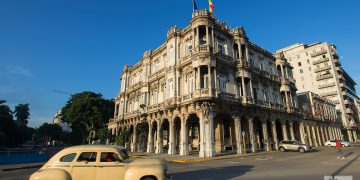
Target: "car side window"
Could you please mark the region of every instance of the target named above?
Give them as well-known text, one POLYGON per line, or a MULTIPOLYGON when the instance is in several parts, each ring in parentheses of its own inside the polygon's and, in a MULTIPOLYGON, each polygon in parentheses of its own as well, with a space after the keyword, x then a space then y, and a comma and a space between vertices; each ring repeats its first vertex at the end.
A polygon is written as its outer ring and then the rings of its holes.
POLYGON ((100 162, 119 162, 120 160, 119 156, 116 153, 112 152, 102 152, 100 158, 100 162))
POLYGON ((60 162, 71 162, 75 159, 76 153, 70 153, 72 154, 68 154, 60 158, 60 162))
POLYGON ((77 160, 77 162, 94 162, 96 161, 96 157, 97 153, 95 152, 84 152, 82 153, 81 153, 77 160))

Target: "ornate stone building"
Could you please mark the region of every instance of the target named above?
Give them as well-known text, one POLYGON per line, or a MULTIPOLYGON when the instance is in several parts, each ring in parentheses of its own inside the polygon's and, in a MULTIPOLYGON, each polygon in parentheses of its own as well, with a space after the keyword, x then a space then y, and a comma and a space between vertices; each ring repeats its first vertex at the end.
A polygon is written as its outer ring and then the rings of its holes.
POLYGON ((125 66, 121 75, 121 86, 119 94, 115 99, 115 111, 114 118, 109 120, 108 127, 113 134, 117 134, 121 131, 128 130, 132 134, 129 140, 131 151, 146 151, 150 153, 162 153, 186 155, 193 153, 198 153, 200 157, 212 157, 219 153, 230 151, 240 153, 277 149, 280 140, 295 139, 304 140, 304 116, 300 111, 297 103, 295 82, 292 76, 292 68, 281 52, 274 55, 250 41, 243 28, 230 29, 225 23, 217 21, 208 11, 199 10, 192 14, 192 18, 189 25, 182 30, 174 27, 169 30, 165 41, 157 50, 145 52, 142 58, 133 66, 125 66), (145 126, 146 140, 142 139, 140 144, 139 133, 136 128, 141 124, 145 126), (146 120, 139 115, 146 113, 146 120))

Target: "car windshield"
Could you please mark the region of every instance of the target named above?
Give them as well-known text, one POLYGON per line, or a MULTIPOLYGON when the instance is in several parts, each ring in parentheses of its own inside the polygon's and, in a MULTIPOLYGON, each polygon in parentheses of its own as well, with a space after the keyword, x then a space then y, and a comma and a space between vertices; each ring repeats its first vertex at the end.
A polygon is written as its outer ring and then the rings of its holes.
POLYGON ((126 150, 120 150, 118 151, 122 159, 124 160, 129 158, 129 156, 126 150))

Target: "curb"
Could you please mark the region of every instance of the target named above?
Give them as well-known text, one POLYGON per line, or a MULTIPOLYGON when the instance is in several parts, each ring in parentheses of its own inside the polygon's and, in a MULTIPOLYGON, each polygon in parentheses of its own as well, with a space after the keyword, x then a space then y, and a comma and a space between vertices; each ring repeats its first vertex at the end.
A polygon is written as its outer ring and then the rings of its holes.
POLYGON ((247 157, 261 155, 269 154, 277 151, 273 151, 269 152, 255 153, 253 153, 246 154, 231 156, 217 157, 202 159, 181 159, 173 160, 169 159, 165 161, 179 163, 184 163, 199 162, 203 162, 216 160, 220 160, 236 158, 243 157, 247 157))

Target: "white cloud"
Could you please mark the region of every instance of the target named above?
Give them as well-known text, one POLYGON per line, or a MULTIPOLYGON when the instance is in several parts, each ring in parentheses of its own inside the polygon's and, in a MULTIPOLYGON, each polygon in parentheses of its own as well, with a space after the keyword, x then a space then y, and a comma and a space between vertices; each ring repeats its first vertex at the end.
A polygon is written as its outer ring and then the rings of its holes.
POLYGON ((31 72, 27 69, 21 66, 15 65, 6 65, 2 67, 0 67, 0 75, 4 78, 8 79, 15 76, 19 76, 28 78, 33 76, 31 72))

